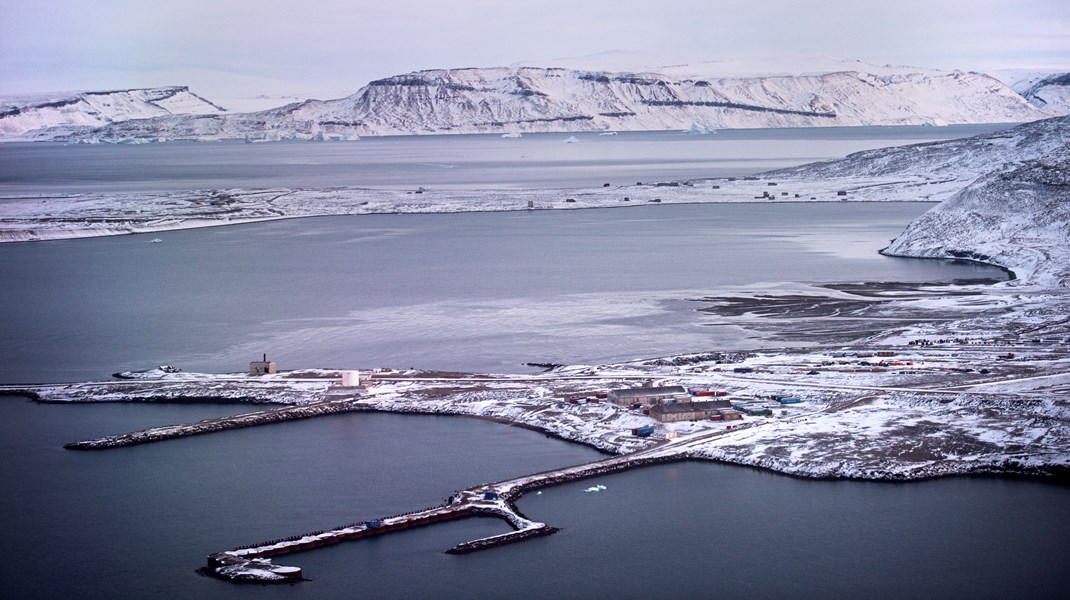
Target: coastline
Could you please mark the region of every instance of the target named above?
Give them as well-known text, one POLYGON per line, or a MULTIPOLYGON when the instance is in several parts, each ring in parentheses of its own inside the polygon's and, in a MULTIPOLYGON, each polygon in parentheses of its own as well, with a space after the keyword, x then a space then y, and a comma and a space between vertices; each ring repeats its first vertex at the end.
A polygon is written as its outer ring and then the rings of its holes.
MULTIPOLYGON (((240 375, 172 374, 153 380, 0 387, 0 395, 18 395, 42 403, 143 402, 217 402, 249 405, 264 414, 310 405, 308 411, 292 411, 302 419, 338 411, 316 409, 311 404, 344 404, 343 412, 375 412, 467 416, 515 426, 619 456, 668 443, 690 458, 758 468, 806 479, 909 481, 954 475, 991 474, 1062 478, 1070 464, 1070 408, 1046 401, 1047 392, 1070 380, 1070 354, 1040 347, 1008 346, 1004 343, 960 339, 917 347, 904 342, 856 344, 852 350, 830 351, 829 346, 753 351, 726 368, 711 355, 676 361, 661 359, 593 367, 562 367, 543 374, 456 377, 415 371, 373 376, 372 386, 363 392, 336 386, 325 369, 251 379, 240 375), (569 396, 591 397, 595 391, 633 386, 642 381, 728 391, 734 402, 778 406, 773 417, 747 417, 732 431, 710 421, 660 424, 646 416, 609 403, 570 404, 569 396), (857 366, 871 363, 849 356, 871 356, 878 349, 909 369, 857 366), (782 406, 765 398, 783 393, 803 397, 802 405, 782 406), (1009 348, 1023 356, 996 366, 990 356, 1009 348), (630 429, 656 425, 656 438, 635 438, 630 429), (798 365, 815 365, 821 376, 799 379, 798 365), (753 372, 737 373, 732 365, 744 365, 753 372), (921 429, 911 423, 930 423, 921 429), (926 449, 918 454, 919 441, 926 449)), ((220 431, 240 425, 230 423, 194 433, 178 431, 197 424, 179 424, 114 436, 125 445, 220 431)), ((106 437, 96 441, 69 441, 88 448, 110 447, 106 437)), ((287 416, 271 415, 264 423, 291 420, 287 416)))
POLYGON ((786 204, 858 202, 940 202, 969 182, 961 180, 941 181, 931 185, 917 178, 838 178, 817 181, 804 177, 757 177, 727 178, 601 188, 496 190, 487 189, 411 192, 357 188, 331 189, 274 189, 195 190, 160 193, 103 193, 0 196, 0 244, 151 233, 297 218, 383 214, 434 214, 480 212, 519 212, 531 210, 574 210, 681 204, 786 204), (770 189, 781 190, 780 195, 768 195, 770 189), (226 197, 225 203, 213 204, 218 197, 226 197))

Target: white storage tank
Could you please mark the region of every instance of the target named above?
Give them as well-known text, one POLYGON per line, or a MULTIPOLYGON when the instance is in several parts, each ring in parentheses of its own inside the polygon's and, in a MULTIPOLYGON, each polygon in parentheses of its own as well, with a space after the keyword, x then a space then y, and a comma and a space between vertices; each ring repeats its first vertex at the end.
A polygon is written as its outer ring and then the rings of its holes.
POLYGON ((342 371, 342 381, 341 385, 345 387, 359 387, 361 383, 359 371, 354 370, 350 371, 342 371))

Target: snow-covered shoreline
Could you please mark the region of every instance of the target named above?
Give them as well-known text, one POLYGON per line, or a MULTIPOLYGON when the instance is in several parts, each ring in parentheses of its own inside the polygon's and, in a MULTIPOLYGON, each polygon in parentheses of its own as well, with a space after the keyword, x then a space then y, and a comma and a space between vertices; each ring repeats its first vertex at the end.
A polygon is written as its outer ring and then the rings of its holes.
MULTIPOLYGON (((1067 326, 1041 334, 1051 342, 991 337, 979 329, 969 338, 943 338, 937 329, 906 344, 904 335, 923 335, 918 330, 895 333, 847 347, 769 350, 735 356, 729 364, 711 354, 610 365, 560 367, 542 375, 475 375, 393 371, 375 375, 368 390, 340 387, 334 370, 312 369, 263 377, 179 373, 159 374, 145 380, 0 387, 0 394, 24 394, 43 402, 164 402, 217 399, 255 404, 262 415, 264 403, 277 405, 264 423, 353 411, 470 416, 525 427, 614 454, 629 454, 667 443, 685 457, 761 468, 796 477, 906 481, 970 473, 1065 477, 1070 467, 1070 404, 1065 391, 1070 383, 1070 356, 1060 340, 1068 336, 1067 326), (772 416, 747 416, 727 431, 725 422, 699 421, 660 423, 638 411, 595 398, 608 390, 654 384, 725 391, 734 403, 771 409, 772 416), (654 438, 635 437, 633 428, 655 426, 654 438), (770 398, 787 395, 801 399, 801 404, 782 404, 770 398), (888 358, 868 358, 879 352, 888 358)), ((110 447, 172 439, 177 428, 201 428, 205 434, 248 425, 234 417, 207 422, 167 426, 113 436, 122 443, 82 441, 81 448, 110 447)), ((1004 318, 1020 322, 1031 318, 1027 308, 1004 318)), ((969 322, 968 318, 946 326, 949 331, 962 330, 969 322)))

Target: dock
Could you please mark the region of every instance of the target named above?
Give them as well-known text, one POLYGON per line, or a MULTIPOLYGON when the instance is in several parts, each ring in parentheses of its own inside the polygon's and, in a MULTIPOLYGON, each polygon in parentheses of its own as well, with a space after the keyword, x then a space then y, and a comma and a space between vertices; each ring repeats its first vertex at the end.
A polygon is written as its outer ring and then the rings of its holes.
POLYGON ((454 494, 444 505, 393 516, 368 520, 332 529, 278 539, 211 554, 207 558, 207 573, 231 582, 289 583, 303 579, 301 567, 276 565, 271 562, 272 557, 304 551, 335 544, 473 516, 492 516, 505 520, 515 531, 461 543, 444 551, 451 554, 464 554, 553 534, 559 529, 530 519, 518 511, 515 503, 524 493, 536 489, 649 465, 684 460, 689 457, 684 446, 659 446, 654 448, 581 465, 552 470, 466 489, 454 494))

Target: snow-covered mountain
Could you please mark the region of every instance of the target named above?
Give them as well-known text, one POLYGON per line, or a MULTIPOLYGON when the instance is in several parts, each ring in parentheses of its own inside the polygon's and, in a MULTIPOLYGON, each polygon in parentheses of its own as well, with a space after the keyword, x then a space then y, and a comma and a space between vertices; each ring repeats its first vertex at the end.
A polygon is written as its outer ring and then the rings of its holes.
POLYGON ((51 133, 43 137, 60 137, 67 131, 82 131, 132 119, 147 119, 171 115, 199 115, 222 114, 224 109, 193 93, 185 86, 69 93, 0 98, 0 139, 39 138, 33 132, 46 131, 51 133))
POLYGON ((672 74, 649 72, 615 72, 533 67, 474 68, 420 71, 374 81, 349 97, 327 101, 311 100, 255 113, 191 116, 165 116, 146 121, 126 121, 77 131, 41 130, 30 136, 35 139, 69 139, 76 138, 139 139, 163 136, 172 139, 355 137, 361 135, 575 131, 615 131, 738 128, 1027 122, 1056 114, 1036 107, 999 81, 980 73, 944 72, 893 67, 805 75, 692 77, 716 68, 717 62, 695 66, 679 65, 664 68, 672 74))
POLYGON ((1039 108, 1062 114, 1070 114, 1070 73, 1063 73, 1048 76, 1037 81, 1025 89, 1021 91, 1021 95, 1028 101, 1039 108))

